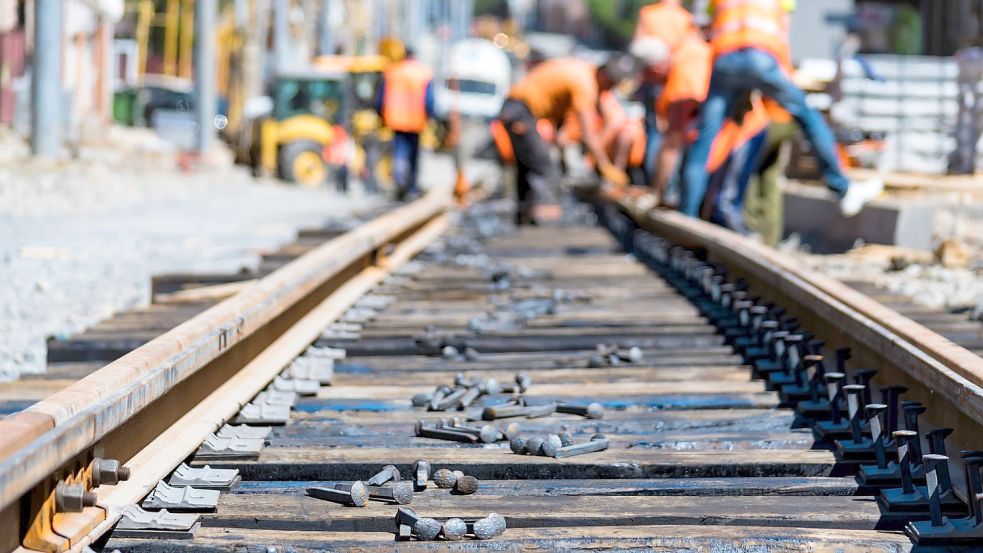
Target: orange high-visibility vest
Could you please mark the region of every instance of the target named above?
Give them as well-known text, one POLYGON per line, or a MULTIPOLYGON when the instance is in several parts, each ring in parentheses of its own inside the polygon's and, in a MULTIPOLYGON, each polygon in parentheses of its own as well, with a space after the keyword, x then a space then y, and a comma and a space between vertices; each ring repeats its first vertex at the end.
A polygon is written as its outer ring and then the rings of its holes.
POLYGON ((681 6, 660 2, 642 7, 639 12, 638 24, 636 30, 636 37, 650 37, 662 40, 670 49, 674 48, 693 31, 693 18, 691 13, 681 6))
POLYGON ((714 18, 711 28, 711 43, 715 57, 746 48, 757 48, 773 54, 777 59, 782 60, 788 56, 788 35, 786 9, 781 0, 713 0, 714 18))
POLYGON ((433 77, 432 72, 427 66, 413 59, 407 59, 388 67, 384 72, 383 121, 385 126, 395 131, 419 133, 423 131, 427 121, 426 104, 426 90, 433 77))

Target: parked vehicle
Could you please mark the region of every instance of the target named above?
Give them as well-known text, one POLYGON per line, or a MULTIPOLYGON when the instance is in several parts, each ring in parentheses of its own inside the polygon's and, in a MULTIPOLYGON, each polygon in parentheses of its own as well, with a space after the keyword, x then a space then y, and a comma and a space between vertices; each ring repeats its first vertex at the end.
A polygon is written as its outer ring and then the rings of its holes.
POLYGON ((489 119, 497 116, 508 94, 511 84, 512 68, 508 55, 489 41, 482 39, 466 39, 456 43, 451 50, 446 74, 435 88, 435 109, 437 118, 446 120, 455 108, 461 116, 480 119, 489 119))

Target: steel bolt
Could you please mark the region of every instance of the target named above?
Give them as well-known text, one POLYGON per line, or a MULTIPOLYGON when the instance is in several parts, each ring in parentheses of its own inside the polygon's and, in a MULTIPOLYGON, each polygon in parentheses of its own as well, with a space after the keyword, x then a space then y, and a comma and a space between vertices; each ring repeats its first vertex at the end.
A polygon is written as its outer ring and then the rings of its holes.
POLYGON ((118 460, 112 459, 95 458, 92 463, 92 483, 93 487, 97 487, 101 485, 114 485, 121 481, 125 481, 129 479, 130 475, 130 471, 129 467, 121 467, 118 460))
POLYGON ((485 425, 480 428, 464 425, 452 420, 450 425, 447 429, 471 434, 478 437, 484 443, 494 443, 503 438, 502 434, 492 425, 485 425))
POLYGON ((446 386, 439 386, 434 392, 427 407, 429 411, 434 411, 438 410, 438 405, 442 402, 444 398, 452 392, 452 389, 446 386))
POLYGON ((474 401, 484 393, 483 387, 479 385, 475 385, 468 388, 466 391, 461 397, 458 403, 458 408, 463 410, 470 406, 474 401))
POLYGON ((430 541, 435 539, 440 533, 442 528, 441 524, 432 518, 419 518, 413 527, 413 531, 417 538, 423 541, 430 541))
POLYGON ((549 457, 554 457, 559 449, 564 446, 561 437, 555 434, 549 434, 543 441, 541 448, 542 454, 549 457))
POLYGON ((442 534, 444 538, 450 541, 457 541, 462 539, 465 535, 467 531, 467 525, 461 518, 451 518, 444 522, 442 530, 442 534))
POLYGON ((589 453, 601 451, 608 448, 609 442, 603 434, 595 434, 590 441, 559 448, 555 453, 554 458, 564 458, 589 453))
POLYGON ((420 437, 470 443, 476 443, 479 439, 474 435, 452 430, 431 428, 425 426, 422 420, 417 422, 415 431, 417 437, 420 437))
POLYGON ((56 487, 55 495, 57 512, 82 512, 85 507, 92 507, 96 505, 97 497, 95 493, 86 490, 82 484, 70 484, 63 482, 59 482, 56 487))
POLYGON ((540 455, 542 450, 542 446, 545 440, 542 437, 534 436, 527 439, 526 442, 525 453, 533 455, 540 455))
POLYGON ((413 527, 421 517, 411 508, 405 507, 398 507, 395 517, 395 521, 397 525, 405 525, 413 527))
POLYGON ((459 353, 458 349, 456 347, 449 345, 443 347, 441 351, 441 355, 445 358, 450 359, 457 357, 459 353))
POLYGON ((411 398, 411 402, 413 406, 418 407, 423 407, 428 405, 432 399, 434 394, 430 393, 420 393, 415 395, 411 398))
POLYGON ((463 495, 470 495, 476 493, 479 483, 475 477, 467 475, 464 475, 457 478, 455 483, 454 490, 456 492, 463 495))
MULTIPOLYGON (((413 495, 413 488, 411 483, 407 482, 396 482, 393 486, 389 487, 377 486, 365 486, 370 498, 403 505, 411 503, 413 495)), ((335 489, 350 492, 353 487, 353 484, 340 483, 335 485, 335 489)))
POLYGON ((468 524, 470 532, 479 540, 486 540, 491 539, 500 535, 504 532, 506 525, 505 518, 496 513, 490 513, 487 517, 480 519, 468 524))
POLYGON ((430 410, 445 411, 458 405, 464 396, 469 392, 469 388, 458 388, 453 390, 439 401, 435 404, 432 400, 430 410))
POLYGON ((428 481, 430 477, 431 467, 430 463, 426 460, 416 460, 413 465, 414 483, 414 487, 416 491, 421 491, 426 489, 428 485, 428 481))
POLYGON ((552 402, 545 405, 527 406, 513 405, 486 407, 481 415, 484 420, 494 420, 502 418, 520 417, 537 418, 547 416, 556 412, 557 404, 552 402))
POLYGON ((562 446, 568 446, 573 444, 573 438, 571 434, 567 432, 562 432, 558 434, 561 441, 562 446))
POLYGON ((412 538, 412 527, 408 525, 403 524, 399 524, 396 536, 396 541, 410 541, 412 538))
POLYGON ((453 488, 457 481, 457 477, 453 472, 448 469, 440 469, 433 473, 433 480, 438 487, 446 489, 453 488))
POLYGON ((316 487, 308 488, 308 494, 316 498, 329 501, 340 504, 361 507, 365 506, 369 498, 369 494, 366 486, 360 481, 356 481, 347 488, 341 490, 333 488, 316 487))
POLYGON ((570 414, 583 416, 589 419, 603 419, 604 409, 599 403, 593 402, 586 406, 581 406, 557 404, 556 409, 556 413, 570 414))
POLYGON ((401 476, 399 470, 392 464, 386 466, 380 471, 364 482, 366 485, 375 486, 380 486, 385 483, 391 481, 397 482, 401 480, 401 476))

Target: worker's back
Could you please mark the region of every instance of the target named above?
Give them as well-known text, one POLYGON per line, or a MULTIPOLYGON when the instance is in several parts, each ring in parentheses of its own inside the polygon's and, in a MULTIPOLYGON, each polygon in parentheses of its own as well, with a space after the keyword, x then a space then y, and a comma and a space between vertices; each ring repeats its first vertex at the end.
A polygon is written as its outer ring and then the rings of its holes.
POLYGON ((426 105, 427 89, 433 79, 432 71, 425 65, 409 57, 388 67, 384 74, 384 90, 382 115, 384 124, 392 130, 402 132, 421 132, 426 125, 427 115, 426 105))
POLYGON ((597 67, 586 61, 570 58, 563 58, 546 61, 536 66, 526 77, 513 87, 509 97, 524 102, 537 119, 546 119, 558 125, 570 111, 594 110, 598 100, 597 67))
POLYGON ((711 48, 697 32, 693 31, 677 45, 672 54, 672 61, 665 87, 657 102, 657 111, 661 117, 666 118, 671 104, 688 100, 701 104, 706 98, 709 88, 712 65, 712 55, 711 48))
POLYGON ((663 1, 645 6, 639 11, 639 18, 635 38, 646 37, 656 38, 662 41, 671 49, 681 42, 693 29, 693 18, 690 12, 676 3, 663 1))
POLYGON ((711 43, 715 57, 746 48, 756 48, 770 53, 780 60, 787 57, 788 43, 787 12, 794 4, 788 0, 712 0, 711 6, 713 14, 711 43))

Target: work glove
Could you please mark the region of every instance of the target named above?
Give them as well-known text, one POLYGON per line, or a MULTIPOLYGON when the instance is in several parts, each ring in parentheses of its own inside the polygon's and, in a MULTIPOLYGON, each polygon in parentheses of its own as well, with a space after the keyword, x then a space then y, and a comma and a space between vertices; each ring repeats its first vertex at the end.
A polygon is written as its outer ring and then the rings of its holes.
POLYGON ((603 179, 619 187, 624 187, 628 185, 630 180, 627 173, 610 163, 600 164, 599 171, 603 179))

